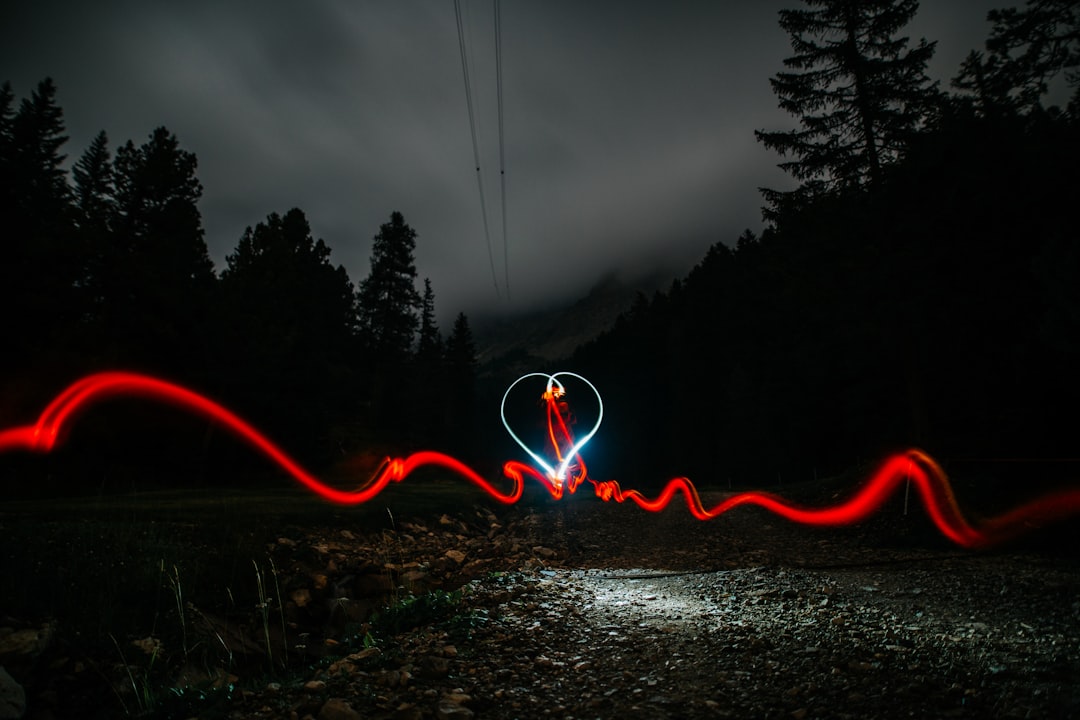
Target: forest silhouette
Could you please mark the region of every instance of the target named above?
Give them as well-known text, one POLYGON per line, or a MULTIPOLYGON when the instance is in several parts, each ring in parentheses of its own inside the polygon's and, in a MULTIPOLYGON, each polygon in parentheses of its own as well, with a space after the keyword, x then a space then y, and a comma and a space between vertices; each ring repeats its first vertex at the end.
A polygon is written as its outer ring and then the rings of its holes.
POLYGON ((798 118, 801 126, 789 132, 758 132, 758 139, 784 156, 783 167, 801 182, 793 191, 764 190, 766 225, 760 236, 748 230, 733 244, 716 243, 687 277, 638 302, 614 329, 576 352, 573 367, 604 389, 609 408, 606 432, 634 450, 635 463, 621 472, 639 486, 673 475, 776 484, 835 474, 905 447, 920 446, 957 468, 963 463, 993 484, 1076 475, 1077 353, 1080 349, 1080 241, 1075 206, 1080 193, 1077 4, 1034 0, 1023 10, 994 11, 987 51, 970 53, 948 94, 926 79, 924 70, 934 45, 922 41, 909 49, 901 31, 917 6, 909 0, 856 3, 816 0, 805 10, 781 12, 781 24, 792 36, 795 53, 772 83, 783 107, 798 118), (1072 97, 1066 109, 1042 106, 1049 85, 1063 75, 1072 97))
MULTIPOLYGON (((918 445, 948 463, 978 462, 991 487, 1012 479, 1006 459, 1052 459, 1039 472, 1047 481, 1076 470, 1076 363, 1080 349, 1080 241, 1075 206, 1080 193, 1080 59, 1075 2, 1033 0, 1023 9, 995 10, 985 51, 971 53, 947 92, 925 77, 934 43, 909 44, 902 31, 918 7, 914 0, 810 0, 780 15, 795 52, 771 82, 781 104, 799 124, 793 131, 758 131, 762 145, 780 153, 795 189, 764 189, 764 228, 715 245, 688 275, 652 297, 644 296, 609 330, 554 369, 583 373, 602 391, 606 408, 603 430, 590 447, 590 469, 644 489, 680 474, 702 485, 793 482, 842 472, 898 449, 918 445), (1051 85, 1063 82, 1072 96, 1065 108, 1043 106, 1051 85)), ((437 325, 432 283, 419 287, 413 256, 419 236, 396 211, 375 235, 369 275, 354 283, 297 207, 272 214, 247 229, 219 272, 209 257, 201 224, 196 160, 164 126, 111 152, 104 131, 66 171, 63 115, 52 80, 45 79, 19 104, 9 83, 0 90, 0 295, 5 317, 0 365, 0 424, 26 423, 66 383, 97 370, 121 368, 158 375, 205 392, 247 418, 317 469, 351 458, 434 448, 497 471, 506 443, 492 440, 489 403, 514 377, 477 378, 476 350, 467 317, 461 313, 445 338, 437 325)), ((101 479, 134 462, 164 465, 175 480, 213 479, 252 460, 210 426, 161 408, 108 407, 72 436, 70 449, 44 466, 29 459, 4 460, 9 479, 49 478, 66 487, 101 479)))
MULTIPOLYGON (((55 85, 47 78, 16 108, 9 83, 0 90, 0 214, 5 220, 0 301, 5 309, 4 352, 0 361, 0 421, 10 426, 36 414, 65 383, 92 372, 120 368, 164 377, 208 393, 288 444, 291 451, 319 467, 367 455, 418 445, 439 447, 458 435, 457 421, 471 413, 471 393, 446 387, 450 375, 459 389, 474 384, 476 350, 467 318, 461 313, 445 341, 435 321, 434 292, 427 280, 423 297, 416 291, 415 232, 396 211, 375 235, 369 276, 357 283, 330 261, 331 248, 312 237, 307 217, 297 207, 248 227, 218 274, 209 256, 197 204, 202 192, 195 159, 165 127, 156 128, 141 146, 128 141, 111 154, 105 132, 100 133, 67 173, 63 168, 64 125, 55 85), (419 410, 425 421, 412 422, 419 410)), ((243 450, 208 426, 164 408, 95 408, 93 421, 72 434, 70 448, 45 469, 56 484, 107 484, 106 476, 129 467, 159 467, 164 482, 210 478, 216 465, 231 470, 245 462, 243 450)), ((28 480, 43 471, 39 464, 17 463, 7 471, 28 480)))

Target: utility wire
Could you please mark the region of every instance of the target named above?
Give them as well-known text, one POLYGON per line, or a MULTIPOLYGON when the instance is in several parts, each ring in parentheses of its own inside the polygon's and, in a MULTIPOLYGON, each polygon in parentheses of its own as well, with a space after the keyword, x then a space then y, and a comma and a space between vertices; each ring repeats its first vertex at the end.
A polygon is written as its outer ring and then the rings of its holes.
POLYGON ((495 267, 486 207, 486 202, 482 177, 477 133, 469 75, 465 36, 460 4, 460 0, 454 2, 466 97, 474 155, 474 162, 476 170, 485 238, 496 296, 501 298, 495 267))
POLYGON ((503 246, 504 262, 504 287, 506 291, 507 300, 510 301, 510 291, 508 249, 506 185, 505 166, 502 66, 501 17, 501 5, 500 0, 494 0, 495 43, 498 115, 499 157, 503 246))

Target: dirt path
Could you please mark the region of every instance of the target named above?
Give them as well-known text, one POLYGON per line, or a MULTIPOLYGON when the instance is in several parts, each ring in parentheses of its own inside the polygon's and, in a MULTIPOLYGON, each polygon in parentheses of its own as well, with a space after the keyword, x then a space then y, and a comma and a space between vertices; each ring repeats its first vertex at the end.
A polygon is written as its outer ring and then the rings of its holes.
MULTIPOLYGON (((265 548, 276 571, 269 627, 244 607, 230 614, 188 604, 186 642, 212 654, 185 665, 167 637, 162 660, 192 682, 236 689, 227 693, 187 692, 193 704, 175 717, 274 718, 323 720, 461 718, 735 718, 1080 717, 1080 556, 1055 550, 1053 539, 1075 549, 1075 526, 1057 529, 1037 543, 984 553, 959 551, 940 539, 924 519, 889 507, 873 522, 856 528, 809 531, 749 507, 702 524, 677 507, 655 516, 631 507, 585 501, 506 508, 473 507, 444 515, 409 517, 393 508, 383 529, 361 526, 346 512, 323 524, 289 523, 266 528, 265 548), (268 673, 267 645, 285 649, 289 668, 268 673)), ((64 655, 58 646, 29 679, 31 718, 73 717, 69 700, 92 673, 73 669, 95 661, 64 655)), ((96 695, 134 705, 129 669, 115 663, 99 663, 96 678, 112 678, 114 688, 96 695)), ((155 636, 121 639, 127 648, 154 645, 155 636)))
POLYGON ((477 685, 469 687, 477 712, 486 717, 556 716, 561 717, 1067 717, 1080 711, 1080 607, 1076 572, 1052 562, 1033 566, 1031 557, 997 556, 877 569, 803 570, 766 566, 705 573, 660 575, 650 571, 546 571, 527 593, 502 608, 503 630, 481 646, 504 671, 506 689, 497 703, 477 685))
MULTIPOLYGON (((345 662, 314 675, 327 684, 317 702, 339 697, 362 717, 616 718, 1080 717, 1080 567, 1075 558, 1032 552, 969 553, 956 550, 933 535, 921 519, 891 517, 865 527, 817 532, 787 524, 752 509, 703 524, 677 510, 653 516, 629 507, 584 503, 570 506, 542 507, 507 518, 466 521, 445 541, 467 550, 460 569, 468 576, 463 603, 476 621, 465 635, 445 623, 420 627, 394 638, 374 665, 345 662), (487 547, 501 550, 484 558, 487 547)), ((290 711, 319 717, 316 705, 294 702, 290 711)))

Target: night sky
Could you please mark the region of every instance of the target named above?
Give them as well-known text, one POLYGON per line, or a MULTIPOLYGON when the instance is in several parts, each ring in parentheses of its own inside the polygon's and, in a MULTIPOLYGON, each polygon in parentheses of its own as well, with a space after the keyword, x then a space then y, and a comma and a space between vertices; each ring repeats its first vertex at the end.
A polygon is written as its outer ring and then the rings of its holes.
MULTIPOLYGON (((46 75, 55 79, 71 140, 64 148, 73 161, 103 128, 113 149, 130 139, 141 145, 155 127, 165 124, 198 159, 206 240, 219 271, 247 226, 299 206, 355 282, 367 275, 372 237, 396 209, 418 233, 416 258, 419 275, 431 278, 441 320, 463 310, 471 315, 513 311, 576 297, 611 270, 630 280, 644 271, 683 275, 715 241, 733 242, 743 228, 761 229, 759 186, 791 187, 774 154, 755 142, 753 129, 791 129, 797 121, 779 110, 768 81, 792 50, 776 19, 778 9, 802 7, 796 0, 753 0, 693 2, 504 2, 501 21, 508 262, 504 264, 492 2, 462 1, 493 254, 490 260, 484 236, 453 2, 72 2, 25 0, 7 8, 0 29, 0 80, 10 80, 17 98, 27 97, 46 75)), ((926 0, 908 32, 939 43, 930 74, 946 88, 968 50, 980 48, 989 30, 987 10, 1011 4, 992 0, 926 0)))

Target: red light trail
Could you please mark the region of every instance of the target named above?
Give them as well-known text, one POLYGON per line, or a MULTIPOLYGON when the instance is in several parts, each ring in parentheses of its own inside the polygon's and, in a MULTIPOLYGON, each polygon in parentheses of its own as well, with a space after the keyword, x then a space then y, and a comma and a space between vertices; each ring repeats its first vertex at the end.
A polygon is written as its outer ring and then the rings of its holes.
POLYGON ((1080 514, 1080 489, 1065 490, 1040 497, 974 527, 962 514, 944 471, 927 453, 914 449, 891 456, 851 497, 835 505, 817 508, 799 506, 771 493, 754 491, 735 494, 707 509, 690 479, 681 477, 670 480, 653 500, 636 490, 623 490, 615 480, 599 481, 589 478, 580 451, 598 430, 604 409, 598 390, 586 379, 574 373, 532 373, 516 380, 505 393, 500 411, 508 432, 546 473, 514 460, 506 463, 502 471, 510 483, 509 491, 500 490, 462 462, 440 452, 420 451, 403 458, 387 459, 373 478, 354 491, 333 488, 313 476, 259 431, 227 408, 191 390, 156 378, 124 372, 110 372, 83 377, 54 398, 34 424, 0 430, 0 453, 20 450, 44 453, 52 451, 78 412, 112 397, 134 396, 168 404, 217 422, 254 447, 306 488, 332 502, 349 505, 369 502, 391 482, 400 482, 418 468, 427 465, 443 467, 473 483, 498 501, 509 505, 521 499, 525 475, 535 479, 557 500, 586 481, 593 484, 597 496, 605 501, 633 502, 646 511, 661 512, 680 492, 692 516, 706 521, 742 505, 756 505, 792 522, 820 526, 854 524, 871 516, 905 479, 912 481, 931 519, 946 538, 963 547, 973 548, 994 545, 1042 525, 1080 514), (524 443, 506 422, 505 405, 511 389, 529 378, 545 379, 546 441, 555 466, 524 443), (566 388, 560 377, 580 381, 593 393, 599 409, 596 423, 577 441, 573 436, 566 388))

